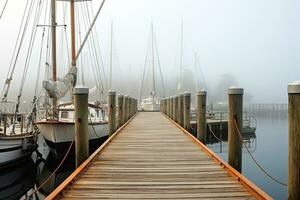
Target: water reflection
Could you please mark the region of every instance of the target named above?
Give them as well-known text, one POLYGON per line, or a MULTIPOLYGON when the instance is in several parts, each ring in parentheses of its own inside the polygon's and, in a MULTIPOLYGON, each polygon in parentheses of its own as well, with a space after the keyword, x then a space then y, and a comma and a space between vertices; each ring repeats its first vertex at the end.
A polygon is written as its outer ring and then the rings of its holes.
POLYGON ((30 190, 35 183, 36 182, 37 168, 33 160, 31 159, 30 159, 25 162, 18 163, 13 166, 0 170, 0 199, 10 200, 19 199, 29 190, 30 190))
MULTIPOLYGON (((226 129, 221 129, 217 127, 209 127, 207 131, 207 139, 206 143, 208 147, 214 151, 214 152, 219 153, 227 152, 228 151, 228 147, 227 143, 228 139, 228 134, 227 127, 224 128, 226 129)), ((254 153, 257 147, 257 141, 256 132, 255 134, 256 129, 252 129, 252 131, 248 131, 250 130, 249 128, 247 131, 243 131, 242 134, 244 146, 243 144, 243 152, 246 151, 244 144, 245 145, 246 145, 250 152, 254 153)))
POLYGON ((37 181, 37 187, 41 187, 39 191, 41 194, 46 196, 49 194, 58 186, 72 173, 75 168, 75 166, 74 157, 68 157, 56 172, 55 171, 62 160, 60 159, 56 159, 55 155, 54 154, 50 152, 43 167, 40 175, 37 181))

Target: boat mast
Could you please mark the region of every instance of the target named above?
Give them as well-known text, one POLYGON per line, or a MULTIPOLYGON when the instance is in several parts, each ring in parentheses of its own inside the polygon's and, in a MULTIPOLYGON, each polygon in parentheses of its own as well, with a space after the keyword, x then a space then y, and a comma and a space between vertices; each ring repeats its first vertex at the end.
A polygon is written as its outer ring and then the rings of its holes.
POLYGON ((153 83, 152 87, 152 91, 151 94, 153 98, 153 102, 154 104, 155 89, 155 83, 154 68, 154 36, 153 23, 151 23, 151 35, 152 39, 151 37, 152 41, 152 85, 153 83))
MULTIPOLYGON (((51 29, 52 41, 51 39, 52 45, 51 51, 52 55, 52 80, 55 82, 57 79, 57 75, 56 50, 56 0, 51 0, 51 29)), ((55 97, 52 98, 53 114, 53 118, 56 118, 58 113, 57 112, 57 98, 55 97)))
POLYGON ((109 84, 109 88, 112 89, 112 75, 113 55, 112 56, 113 52, 113 23, 111 20, 111 30, 110 45, 110 77, 109 84))
POLYGON ((196 92, 197 94, 198 88, 198 80, 197 65, 197 52, 195 52, 194 55, 194 61, 195 75, 195 80, 196 92))
POLYGON ((181 21, 181 27, 180 42, 180 74, 179 78, 180 78, 179 82, 180 80, 179 84, 180 88, 179 86, 179 92, 183 92, 181 91, 183 86, 182 87, 183 82, 182 84, 183 80, 183 65, 182 67, 183 63, 183 21, 181 21))
POLYGON ((75 47, 76 49, 75 44, 75 9, 74 0, 70 0, 70 12, 71 28, 71 46, 72 62, 72 67, 75 67, 76 69, 76 52, 75 47))

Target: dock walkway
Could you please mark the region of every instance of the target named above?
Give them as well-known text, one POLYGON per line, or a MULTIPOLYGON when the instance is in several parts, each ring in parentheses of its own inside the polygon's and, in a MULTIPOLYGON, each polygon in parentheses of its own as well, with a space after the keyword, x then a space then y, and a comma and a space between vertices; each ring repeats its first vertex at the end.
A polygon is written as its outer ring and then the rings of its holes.
POLYGON ((224 162, 217 156, 185 131, 162 114, 157 112, 140 112, 129 122, 122 127, 67 179, 51 194, 48 197, 48 199, 58 198, 67 199, 232 199, 270 199, 270 197, 224 162))

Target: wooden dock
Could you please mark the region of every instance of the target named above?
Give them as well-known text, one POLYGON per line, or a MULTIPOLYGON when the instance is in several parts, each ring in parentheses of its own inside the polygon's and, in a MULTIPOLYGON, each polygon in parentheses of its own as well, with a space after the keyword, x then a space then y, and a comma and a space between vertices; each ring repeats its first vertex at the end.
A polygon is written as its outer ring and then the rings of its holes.
POLYGON ((268 195, 223 161, 215 154, 195 138, 161 113, 155 112, 140 112, 114 133, 111 137, 53 192, 46 199, 158 199, 272 199, 268 195))

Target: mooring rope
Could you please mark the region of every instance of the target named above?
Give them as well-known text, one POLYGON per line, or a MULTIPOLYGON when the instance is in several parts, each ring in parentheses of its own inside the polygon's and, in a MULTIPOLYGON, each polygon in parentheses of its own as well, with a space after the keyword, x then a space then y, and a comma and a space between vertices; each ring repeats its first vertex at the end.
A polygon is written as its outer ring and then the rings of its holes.
POLYGON ((237 124, 236 118, 234 118, 234 124, 236 129, 243 144, 249 154, 251 158, 259 169, 267 176, 271 179, 279 184, 284 186, 288 186, 287 184, 282 182, 275 178, 262 167, 254 157, 250 151, 245 143, 244 143, 241 132, 240 131, 237 124))
POLYGON ((65 155, 57 167, 46 180, 35 189, 34 190, 28 197, 27 199, 30 199, 30 197, 37 193, 50 179, 52 176, 56 174, 56 173, 60 168, 66 159, 70 152, 75 141, 76 136, 76 132, 74 138, 72 141, 65 155))
POLYGON ((212 129, 211 125, 209 124, 208 126, 211 133, 219 142, 224 142, 224 141, 220 139, 220 138, 216 136, 212 129))

